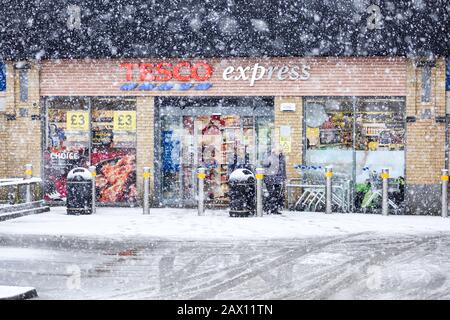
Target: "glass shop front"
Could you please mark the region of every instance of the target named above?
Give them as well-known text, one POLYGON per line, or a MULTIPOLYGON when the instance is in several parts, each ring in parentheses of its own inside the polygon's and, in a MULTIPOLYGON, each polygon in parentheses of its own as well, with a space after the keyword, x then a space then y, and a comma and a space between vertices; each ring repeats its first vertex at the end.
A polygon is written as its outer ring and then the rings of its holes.
POLYGON ((66 178, 69 171, 76 167, 87 167, 91 164, 96 166, 96 183, 97 201, 102 204, 133 204, 136 200, 136 104, 133 98, 80 98, 58 97, 45 99, 46 119, 46 130, 43 157, 45 200, 49 202, 64 202, 66 198, 66 178))
POLYGON ((304 140, 305 156, 304 165, 299 169, 305 171, 322 169, 328 165, 332 165, 334 172, 347 178, 350 183, 351 191, 350 205, 354 210, 359 211, 361 207, 370 208, 374 192, 379 192, 375 186, 380 182, 373 180, 378 178, 382 168, 389 168, 392 181, 392 198, 396 205, 401 206, 404 198, 405 164, 405 97, 372 98, 367 97, 329 98, 312 98, 304 98, 304 118, 305 125, 304 140))
POLYGON ((161 133, 155 136, 156 143, 155 158, 158 167, 155 171, 155 189, 161 205, 176 206, 196 206, 196 170, 200 167, 206 167, 205 192, 205 203, 215 207, 228 206, 228 177, 235 168, 246 167, 253 169, 265 158, 272 148, 274 129, 274 114, 273 98, 248 97, 180 98, 158 97, 155 102, 158 118, 156 131, 161 133))

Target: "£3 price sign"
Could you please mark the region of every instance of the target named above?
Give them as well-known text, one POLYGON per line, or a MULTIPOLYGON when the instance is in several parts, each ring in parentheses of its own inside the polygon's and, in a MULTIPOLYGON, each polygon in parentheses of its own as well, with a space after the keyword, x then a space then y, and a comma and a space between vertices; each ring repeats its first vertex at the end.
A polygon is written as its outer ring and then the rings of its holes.
POLYGON ((80 131, 88 131, 89 129, 89 112, 87 111, 68 111, 66 117, 67 130, 80 131))
POLYGON ((116 131, 135 131, 136 129, 136 112, 134 111, 114 111, 113 120, 113 130, 116 131))

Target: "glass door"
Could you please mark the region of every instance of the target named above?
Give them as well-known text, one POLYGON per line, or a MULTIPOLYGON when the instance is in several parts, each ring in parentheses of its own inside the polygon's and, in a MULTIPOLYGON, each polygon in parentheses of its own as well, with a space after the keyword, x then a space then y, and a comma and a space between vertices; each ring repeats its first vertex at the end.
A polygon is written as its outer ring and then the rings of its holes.
POLYGON ((205 190, 205 202, 213 206, 227 206, 229 202, 228 195, 228 178, 232 171, 239 167, 255 168, 255 164, 265 158, 271 149, 273 129, 273 118, 232 115, 199 115, 195 116, 161 116, 161 193, 163 205, 190 206, 196 204, 197 167, 206 167, 205 190))
POLYGON ((182 133, 181 118, 178 116, 162 116, 161 121, 161 191, 164 205, 166 204, 182 206, 181 187, 182 177, 180 169, 181 159, 181 141, 182 133))

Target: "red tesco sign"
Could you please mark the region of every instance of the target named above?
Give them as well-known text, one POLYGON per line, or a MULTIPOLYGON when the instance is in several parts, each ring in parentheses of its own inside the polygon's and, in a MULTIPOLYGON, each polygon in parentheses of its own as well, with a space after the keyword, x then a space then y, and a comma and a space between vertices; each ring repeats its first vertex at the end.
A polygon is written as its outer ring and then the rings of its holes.
POLYGON ((192 80, 201 81, 206 81, 212 76, 213 70, 212 66, 205 62, 197 62, 193 64, 187 61, 182 61, 182 62, 175 64, 164 62, 156 64, 152 63, 141 63, 137 64, 129 63, 123 63, 119 66, 126 69, 126 81, 133 81, 133 72, 135 69, 139 69, 139 77, 140 81, 168 81, 173 78, 179 81, 188 81, 192 80))

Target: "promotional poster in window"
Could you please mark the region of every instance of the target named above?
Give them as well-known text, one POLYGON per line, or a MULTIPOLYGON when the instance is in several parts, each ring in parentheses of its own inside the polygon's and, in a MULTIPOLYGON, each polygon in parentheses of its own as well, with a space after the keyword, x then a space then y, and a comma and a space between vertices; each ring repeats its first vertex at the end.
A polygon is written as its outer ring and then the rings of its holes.
POLYGON ((49 111, 49 120, 47 146, 45 154, 45 200, 50 201, 66 201, 67 191, 67 175, 73 168, 80 167, 88 168, 90 164, 96 165, 96 187, 97 201, 103 203, 132 203, 136 201, 137 192, 136 187, 135 111, 120 111, 100 110, 92 112, 92 130, 89 134, 89 113, 85 111, 69 111, 54 109, 49 111))

